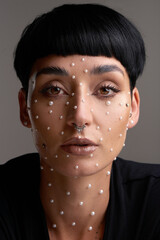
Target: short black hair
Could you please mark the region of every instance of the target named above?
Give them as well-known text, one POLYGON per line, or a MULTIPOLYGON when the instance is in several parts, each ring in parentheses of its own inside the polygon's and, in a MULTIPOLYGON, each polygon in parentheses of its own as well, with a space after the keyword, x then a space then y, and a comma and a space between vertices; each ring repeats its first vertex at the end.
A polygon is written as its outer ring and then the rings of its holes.
POLYGON ((144 42, 140 33, 132 23, 121 14, 112 9, 102 5, 96 4, 67 4, 54 8, 53 10, 38 17, 24 29, 20 40, 15 51, 14 67, 23 87, 27 90, 30 73, 33 65, 37 59, 45 57, 52 54, 54 55, 65 56, 76 54, 92 56, 100 56, 113 57, 120 61, 127 71, 130 81, 131 90, 135 87, 136 81, 139 75, 142 73, 146 59, 144 42))

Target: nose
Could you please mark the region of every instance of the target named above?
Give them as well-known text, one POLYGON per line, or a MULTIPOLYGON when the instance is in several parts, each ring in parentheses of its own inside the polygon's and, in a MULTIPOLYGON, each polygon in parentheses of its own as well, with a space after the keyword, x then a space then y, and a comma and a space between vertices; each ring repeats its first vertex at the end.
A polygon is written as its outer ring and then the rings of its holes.
POLYGON ((91 125, 93 116, 92 115, 92 105, 88 95, 87 97, 87 94, 85 98, 84 94, 78 93, 80 94, 75 94, 72 98, 69 105, 67 117, 67 124, 72 127, 76 125, 77 126, 81 127, 85 125, 85 127, 89 126, 91 125))

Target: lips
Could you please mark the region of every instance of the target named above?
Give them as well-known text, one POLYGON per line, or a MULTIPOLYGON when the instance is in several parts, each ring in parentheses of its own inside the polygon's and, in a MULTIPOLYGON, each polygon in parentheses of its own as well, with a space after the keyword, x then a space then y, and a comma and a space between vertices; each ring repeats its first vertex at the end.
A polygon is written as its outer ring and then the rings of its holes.
POLYGON ((88 155, 92 153, 97 149, 98 145, 92 141, 86 138, 82 138, 80 139, 76 138, 72 138, 68 140, 62 145, 61 146, 61 147, 65 152, 70 153, 74 155, 85 156, 83 155, 88 155))

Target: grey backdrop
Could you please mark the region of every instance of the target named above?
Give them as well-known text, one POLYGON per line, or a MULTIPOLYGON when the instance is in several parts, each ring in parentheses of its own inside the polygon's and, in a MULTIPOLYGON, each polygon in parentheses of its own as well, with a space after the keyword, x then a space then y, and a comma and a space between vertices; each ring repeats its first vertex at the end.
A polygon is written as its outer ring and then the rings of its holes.
POLYGON ((160 0, 114 0, 89 1, 82 0, 78 1, 52 0, 35 0, 31 1, 21 0, 0 0, 0 61, 0 110, 0 150, 1 154, 0 161, 1 163, 5 162, 9 159, 22 154, 35 151, 30 131, 22 126, 19 120, 19 110, 18 106, 17 95, 20 85, 13 68, 13 50, 14 50, 21 33, 25 26, 29 23, 38 15, 56 6, 66 3, 100 3, 114 8, 126 16, 135 23, 143 35, 146 46, 147 54, 147 63, 143 75, 139 80, 138 86, 141 96, 141 113, 140 120, 137 126, 128 132, 126 146, 120 155, 127 159, 131 159, 135 161, 155 163, 160 163, 160 106, 159 108, 160 100, 160 43, 160 0))

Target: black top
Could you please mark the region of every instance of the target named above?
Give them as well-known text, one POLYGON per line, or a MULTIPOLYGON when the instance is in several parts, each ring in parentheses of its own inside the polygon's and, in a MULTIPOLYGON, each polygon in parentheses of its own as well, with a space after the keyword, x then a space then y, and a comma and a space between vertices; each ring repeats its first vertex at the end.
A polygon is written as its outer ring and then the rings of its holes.
MULTIPOLYGON (((106 215, 106 226, 103 240, 160 240, 160 165, 156 164, 147 164, 128 161, 118 158, 113 164, 111 175, 110 199, 106 215)), ((45 218, 42 206, 40 200, 39 188, 40 176, 40 163, 38 154, 28 154, 11 160, 8 162, 0 166, 0 240, 49 240, 48 232, 45 218)))

